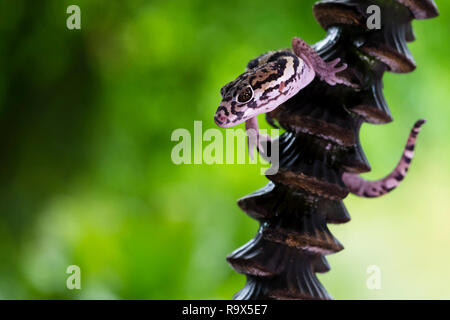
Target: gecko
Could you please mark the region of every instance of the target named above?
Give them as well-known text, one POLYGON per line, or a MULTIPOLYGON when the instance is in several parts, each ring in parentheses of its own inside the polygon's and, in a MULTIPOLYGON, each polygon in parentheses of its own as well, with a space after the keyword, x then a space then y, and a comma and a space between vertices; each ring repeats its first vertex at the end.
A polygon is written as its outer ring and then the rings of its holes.
POLYGON ((261 141, 270 140, 270 136, 260 136, 258 127, 257 115, 270 112, 295 95, 314 80, 316 73, 323 80, 332 85, 346 82, 335 74, 348 68, 345 64, 339 67, 335 67, 341 60, 338 58, 328 63, 321 59, 314 49, 309 46, 306 42, 296 36, 292 41, 292 49, 283 49, 266 53, 250 61, 245 72, 232 81, 221 88, 222 101, 215 114, 214 119, 217 125, 222 128, 228 128, 239 124, 245 121, 246 132, 256 135, 256 139, 251 139, 249 134, 248 147, 250 157, 253 158, 253 150, 256 145, 262 150, 261 141))
MULTIPOLYGON (((250 157, 253 158, 253 148, 263 149, 261 142, 271 140, 269 136, 263 136, 259 134, 257 115, 270 112, 295 95, 313 81, 316 76, 330 85, 343 84, 350 85, 346 80, 335 75, 348 67, 345 63, 339 66, 340 58, 327 62, 322 59, 316 51, 300 38, 294 37, 292 41, 292 49, 284 49, 268 52, 252 60, 248 64, 245 72, 240 75, 233 81, 222 87, 220 91, 222 100, 214 116, 215 123, 222 128, 229 128, 245 122, 245 127, 248 134, 248 148, 250 157), (250 131, 254 138, 250 138, 250 131)), ((341 177, 348 190, 355 195, 363 197, 379 197, 391 191, 399 185, 406 175, 413 156, 416 139, 424 120, 419 120, 415 125, 412 130, 400 161, 391 173, 383 179, 372 181, 365 180, 359 174, 343 172, 341 177)))

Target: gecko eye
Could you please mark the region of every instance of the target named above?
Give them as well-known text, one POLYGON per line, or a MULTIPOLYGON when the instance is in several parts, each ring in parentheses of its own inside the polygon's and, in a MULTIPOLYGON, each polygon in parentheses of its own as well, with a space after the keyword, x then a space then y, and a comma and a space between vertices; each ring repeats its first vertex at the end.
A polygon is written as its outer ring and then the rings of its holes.
POLYGON ((241 103, 245 103, 251 100, 253 96, 253 91, 251 87, 249 86, 247 86, 240 92, 237 98, 237 102, 241 103))

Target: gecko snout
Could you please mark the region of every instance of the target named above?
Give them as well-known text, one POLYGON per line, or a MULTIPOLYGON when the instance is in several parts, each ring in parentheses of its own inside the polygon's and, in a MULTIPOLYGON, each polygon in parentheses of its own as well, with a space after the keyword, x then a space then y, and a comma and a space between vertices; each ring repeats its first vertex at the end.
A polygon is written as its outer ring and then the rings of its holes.
POLYGON ((225 124, 225 123, 227 119, 228 118, 224 115, 216 115, 214 118, 215 121, 218 126, 220 126, 224 124, 225 124))

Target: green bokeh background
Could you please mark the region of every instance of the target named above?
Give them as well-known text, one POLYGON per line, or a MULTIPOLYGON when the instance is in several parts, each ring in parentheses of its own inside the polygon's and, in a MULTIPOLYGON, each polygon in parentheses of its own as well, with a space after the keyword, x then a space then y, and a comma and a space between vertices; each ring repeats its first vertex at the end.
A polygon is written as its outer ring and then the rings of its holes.
MULTIPOLYGON (((266 179, 255 165, 176 165, 171 162, 172 132, 179 127, 193 130, 193 120, 203 120, 203 129, 214 128, 213 116, 220 99, 219 88, 242 72, 248 60, 266 51, 289 46, 292 36, 299 36, 312 44, 326 35, 312 16, 312 0, 250 1, 167 0, 161 1, 60 1, 1 1, 0 13, 0 298, 77 299, 228 299, 245 284, 245 277, 235 273, 226 263, 225 256, 255 235, 258 224, 238 209, 236 199, 265 185, 266 179), (67 290, 66 285, 66 267, 74 264, 81 267, 82 290, 67 290), (66 7, 77 3, 81 8, 82 30, 66 29, 66 7)), ((441 15, 438 19, 413 22, 417 40, 409 45, 419 68, 411 74, 388 74, 384 76, 385 95, 395 120, 386 126, 364 125, 361 132, 362 144, 373 169, 368 178, 380 178, 395 166, 412 125, 419 117, 429 120, 419 138, 416 155, 409 176, 396 191, 380 199, 359 199, 350 195, 345 201, 353 220, 346 224, 331 227, 331 231, 345 245, 345 250, 329 257, 332 271, 318 277, 335 299, 450 298, 450 209, 450 152, 449 148, 450 94, 449 60, 450 2, 437 0, 441 15), (380 266, 382 279, 380 290, 368 290, 366 269, 372 265, 380 266)))

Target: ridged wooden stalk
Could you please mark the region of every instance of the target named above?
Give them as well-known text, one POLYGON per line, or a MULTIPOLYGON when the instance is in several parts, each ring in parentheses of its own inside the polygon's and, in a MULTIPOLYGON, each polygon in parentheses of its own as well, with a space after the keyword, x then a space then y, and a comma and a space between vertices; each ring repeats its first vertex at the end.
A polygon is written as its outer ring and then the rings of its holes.
POLYGON ((325 256, 342 250, 343 246, 330 232, 326 224, 346 223, 351 219, 342 201, 349 193, 341 178, 343 172, 363 173, 371 170, 359 140, 359 129, 364 122, 379 124, 390 123, 393 119, 383 95, 382 77, 385 72, 406 73, 415 70, 415 63, 405 43, 415 40, 411 25, 412 19, 424 19, 437 16, 438 12, 433 0, 332 0, 315 3, 313 16, 328 33, 326 38, 314 46, 323 59, 330 61, 338 57, 349 66, 341 75, 351 82, 352 86, 341 85, 332 87, 317 79, 291 99, 267 115, 268 121, 286 130, 277 141, 280 147, 280 168, 277 174, 266 177, 271 180, 265 187, 239 200, 237 205, 251 217, 260 221, 260 228, 256 237, 228 256, 227 260, 236 271, 247 276, 246 286, 234 295, 234 299, 330 299, 331 297, 317 279, 316 273, 326 272, 330 269, 325 256), (382 30, 369 30, 367 26, 367 9, 368 5, 378 5, 381 10, 382 30))

